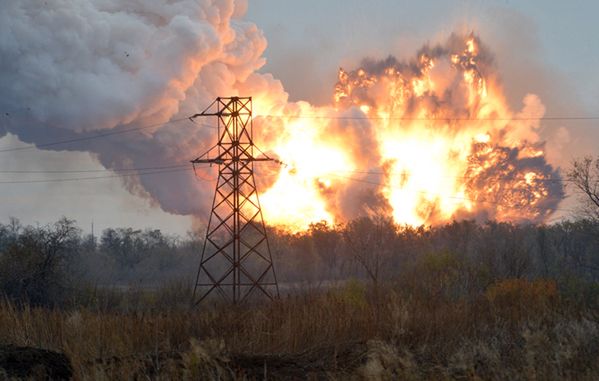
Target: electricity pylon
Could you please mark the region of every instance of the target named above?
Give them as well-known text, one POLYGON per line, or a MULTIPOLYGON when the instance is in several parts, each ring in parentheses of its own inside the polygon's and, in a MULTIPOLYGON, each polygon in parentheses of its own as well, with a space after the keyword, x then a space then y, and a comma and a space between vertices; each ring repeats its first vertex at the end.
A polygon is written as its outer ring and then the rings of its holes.
POLYGON ((234 303, 243 302, 252 296, 256 292, 270 299, 279 295, 278 285, 254 178, 253 162, 273 161, 280 162, 267 156, 260 151, 262 157, 255 157, 253 140, 252 117, 252 97, 219 97, 201 113, 192 116, 190 120, 200 116, 218 116, 218 143, 204 154, 191 161, 194 165, 201 163, 215 164, 219 166, 219 172, 194 290, 194 303, 199 303, 215 290, 225 299, 234 303))

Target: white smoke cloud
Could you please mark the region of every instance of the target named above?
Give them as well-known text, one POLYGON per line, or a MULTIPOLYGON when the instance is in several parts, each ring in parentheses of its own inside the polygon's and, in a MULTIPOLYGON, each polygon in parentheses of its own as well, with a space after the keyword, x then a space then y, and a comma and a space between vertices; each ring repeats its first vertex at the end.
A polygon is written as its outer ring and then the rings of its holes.
MULTIPOLYGON (((99 130, 153 126, 196 113, 218 96, 235 95, 238 87, 247 90, 275 87, 284 100, 286 96, 279 83, 270 76, 255 73, 264 63, 262 55, 267 43, 261 31, 252 23, 241 20, 247 8, 247 1, 143 0, 5 0, 0 6, 0 109, 3 118, 4 131, 0 130, 0 137, 9 131, 23 141, 36 144, 88 135, 99 130)), ((81 150, 94 152, 99 160, 106 168, 145 167, 187 162, 214 141, 214 130, 201 128, 186 121, 145 130, 141 133, 120 134, 108 138, 50 147, 59 150, 81 150)), ((197 214, 210 198, 211 186, 198 184, 190 173, 169 173, 164 175, 125 179, 128 190, 149 197, 166 211, 181 214, 197 214)))
POLYGON ((158 7, 158 2, 133 2, 122 10, 115 9, 110 2, 74 1, 51 1, 42 6, 39 1, 9 1, 0 17, 0 30, 3 37, 0 47, 3 56, 1 81, 3 92, 11 95, 10 105, 3 101, 3 108, 28 107, 36 120, 69 129, 86 129, 109 128, 141 119, 165 120, 177 111, 179 102, 184 98, 185 92, 202 67, 221 53, 226 35, 218 19, 191 19, 190 15, 211 11, 227 17, 233 11, 228 7, 205 10, 189 1, 158 7), (190 7, 183 13, 182 3, 190 7))

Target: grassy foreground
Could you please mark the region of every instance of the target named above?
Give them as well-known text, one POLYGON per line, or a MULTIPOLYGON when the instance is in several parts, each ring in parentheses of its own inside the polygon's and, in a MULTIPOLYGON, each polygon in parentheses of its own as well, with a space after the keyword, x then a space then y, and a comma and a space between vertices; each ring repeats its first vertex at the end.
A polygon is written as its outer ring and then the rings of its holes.
POLYGON ((75 379, 111 380, 116 379, 272 379, 395 380, 454 379, 477 380, 501 379, 550 380, 566 379, 599 380, 599 312, 595 306, 570 300, 560 295, 554 281, 508 279, 491 284, 483 294, 467 297, 454 297, 443 289, 409 289, 400 284, 386 284, 375 288, 356 281, 335 289, 305 292, 270 303, 240 306, 205 305, 201 308, 192 310, 182 306, 160 307, 162 298, 175 299, 174 292, 169 290, 134 296, 145 304, 128 308, 132 301, 114 300, 97 301, 88 307, 55 310, 17 306, 7 302, 0 303, 0 343, 45 348, 65 353, 71 361, 75 379))

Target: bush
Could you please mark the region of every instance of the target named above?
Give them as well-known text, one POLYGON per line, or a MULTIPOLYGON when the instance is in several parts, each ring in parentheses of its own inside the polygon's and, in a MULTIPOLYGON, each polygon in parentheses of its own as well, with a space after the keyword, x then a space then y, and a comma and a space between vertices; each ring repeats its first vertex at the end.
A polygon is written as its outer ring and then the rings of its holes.
POLYGON ((447 251, 438 251, 425 254, 419 258, 410 276, 405 277, 404 282, 404 286, 414 291, 416 296, 426 300, 440 300, 455 299, 464 294, 459 290, 463 288, 462 281, 462 277, 466 274, 464 265, 454 253, 447 251))
POLYGON ((501 312, 504 317, 509 317, 513 320, 518 320, 523 316, 538 315, 548 310, 558 297, 557 285, 555 281, 542 279, 531 281, 524 279, 505 279, 497 282, 488 287, 485 293, 486 298, 494 309, 501 312))
POLYGON ((75 255, 79 241, 79 229, 75 227, 74 221, 63 218, 53 225, 39 228, 26 227, 0 253, 0 289, 9 299, 20 302, 26 302, 33 305, 55 305, 66 297, 66 291, 69 285, 69 271, 67 271, 70 259, 75 255))

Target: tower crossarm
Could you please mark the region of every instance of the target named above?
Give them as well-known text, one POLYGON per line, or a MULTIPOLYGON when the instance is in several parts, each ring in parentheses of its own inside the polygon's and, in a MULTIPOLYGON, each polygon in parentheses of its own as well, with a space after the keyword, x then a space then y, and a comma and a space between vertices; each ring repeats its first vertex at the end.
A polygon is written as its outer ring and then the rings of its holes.
POLYGON ((224 160, 219 158, 209 159, 198 159, 200 158, 189 161, 193 164, 198 164, 202 163, 206 164, 223 164, 224 162, 224 160))
POLYGON ((281 164, 283 163, 276 159, 268 157, 263 158, 251 158, 229 159, 218 158, 208 159, 202 159, 198 158, 190 161, 191 163, 196 164, 202 163, 217 164, 222 164, 226 161, 250 162, 275 162, 281 164))

